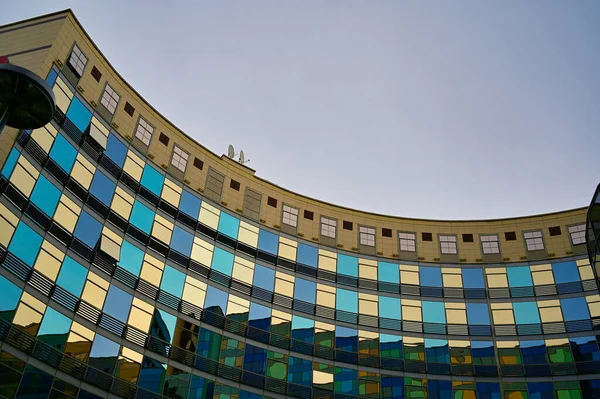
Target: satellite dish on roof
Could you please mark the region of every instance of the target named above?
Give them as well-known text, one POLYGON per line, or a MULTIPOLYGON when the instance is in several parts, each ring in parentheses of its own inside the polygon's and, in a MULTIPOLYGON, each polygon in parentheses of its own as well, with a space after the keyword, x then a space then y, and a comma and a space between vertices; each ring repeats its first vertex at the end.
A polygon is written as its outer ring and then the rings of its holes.
POLYGON ((234 158, 235 154, 234 147, 230 144, 228 147, 228 157, 232 159, 234 158))
POLYGON ((244 152, 242 151, 240 151, 240 154, 238 162, 242 164, 244 164, 250 162, 250 159, 245 159, 244 152))

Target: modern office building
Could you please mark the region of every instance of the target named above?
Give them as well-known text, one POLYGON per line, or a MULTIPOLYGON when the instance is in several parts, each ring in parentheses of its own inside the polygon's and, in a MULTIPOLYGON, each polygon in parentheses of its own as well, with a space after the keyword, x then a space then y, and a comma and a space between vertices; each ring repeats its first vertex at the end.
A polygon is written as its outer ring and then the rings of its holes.
POLYGON ((596 269, 590 264, 586 242, 586 207, 549 214, 497 220, 461 221, 422 220, 369 213, 333 205, 292 192, 259 178, 251 168, 210 151, 173 125, 138 94, 109 63, 69 10, 0 27, 0 55, 38 74, 51 86, 57 100, 53 122, 32 132, 6 128, 0 135, 0 396, 4 398, 217 398, 221 399, 280 398, 554 398, 600 398, 600 302, 596 269))

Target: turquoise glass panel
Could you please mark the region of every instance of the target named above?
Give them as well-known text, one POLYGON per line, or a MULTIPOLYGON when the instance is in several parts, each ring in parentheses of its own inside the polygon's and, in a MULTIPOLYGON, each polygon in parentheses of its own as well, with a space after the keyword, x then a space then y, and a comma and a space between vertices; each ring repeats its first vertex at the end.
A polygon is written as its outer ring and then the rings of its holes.
POLYGON ((218 227, 218 231, 223 234, 228 236, 237 240, 240 221, 239 219, 225 212, 221 212, 218 227))
POLYGON ((426 361, 436 363, 450 363, 448 341, 440 339, 425 338, 424 342, 426 357, 426 361))
POLYGON ((297 263, 316 268, 318 261, 318 251, 317 247, 315 247, 301 243, 298 243, 297 252, 297 263))
POLYGON ((127 321, 133 298, 131 294, 127 293, 114 285, 110 285, 106 298, 103 309, 105 313, 125 323, 127 321))
POLYGON ((8 249, 11 252, 19 258, 26 264, 30 266, 33 266, 41 246, 43 238, 27 225, 21 221, 18 225, 13 236, 8 249))
POLYGON ((175 225, 173 232, 170 245, 172 249, 188 257, 190 256, 192 248, 193 242, 193 235, 181 228, 175 225))
POLYGON ((445 311, 444 302, 422 301, 422 307, 423 321, 431 323, 446 323, 445 311))
POLYGON ((78 98, 79 97, 75 96, 74 97, 66 114, 67 117, 82 133, 86 131, 91 121, 92 114, 78 98))
POLYGON ((336 309, 345 311, 349 312, 358 313, 358 294, 356 291, 344 290, 346 289, 336 288, 336 309))
POLYGON ((261 229, 259 231, 258 249, 272 254, 274 255, 278 255, 278 237, 277 235, 261 229))
POLYGON ((18 159, 20 154, 18 150, 15 149, 17 148, 13 148, 10 153, 3 167, 2 172, 1 174, 8 179, 10 176, 18 159))
POLYGON ((77 150, 61 135, 63 134, 58 134, 55 140, 49 155, 66 173, 70 174, 72 168, 77 154, 77 150))
POLYGON ((212 269, 216 270, 228 276, 232 275, 234 256, 233 254, 220 248, 216 247, 213 254, 212 265, 212 269))
POLYGON ((9 313, 15 310, 19 301, 22 291, 20 288, 4 277, 0 275, 0 318, 8 321, 12 321, 12 314, 9 315, 9 313))
POLYGON ((179 298, 182 294, 185 281, 185 274, 168 265, 166 265, 162 277, 160 288, 165 291, 179 298))
POLYGON ((86 279, 88 273, 88 269, 67 255, 64 260, 57 279, 57 284, 64 289, 77 297, 81 295, 86 279))
POLYGON ((110 133, 107 140, 106 150, 104 152, 118 167, 122 168, 124 164, 127 153, 127 146, 123 143, 111 133, 110 133))
POLYGON ((90 247, 94 249, 97 244, 102 230, 102 225, 98 221, 85 211, 82 211, 79 217, 77 224, 75 228, 74 235, 84 243, 90 247))
POLYGON ((385 262, 378 262, 378 280, 382 282, 386 282, 399 284, 400 280, 399 279, 399 268, 398 264, 385 262))
POLYGON ((40 175, 33 191, 31 195, 30 200, 48 216, 51 217, 53 216, 59 201, 61 194, 60 190, 51 183, 47 178, 42 175, 40 175))
POLYGON ((135 200, 133 205, 132 210, 129 221, 136 227, 147 234, 150 234, 155 214, 152 210, 144 205, 140 201, 135 200))
POLYGON ((173 338, 175 334, 175 329, 177 321, 177 317, 169 313, 159 309, 155 309, 153 326, 151 334, 161 339, 166 342, 171 343, 173 338))
POLYGON ((540 323, 540 318, 538 310, 537 302, 513 302, 513 308, 516 324, 535 324, 540 323))
POLYGON ((397 320, 401 320, 401 303, 400 298, 397 298, 385 296, 379 296, 378 306, 379 308, 379 317, 397 320))
POLYGON ((509 287, 528 287, 533 286, 532 278, 529 266, 523 266, 521 267, 510 267, 506 269, 507 271, 509 287))
POLYGON ((150 165, 146 163, 143 173, 140 184, 146 188, 157 196, 160 196, 162 189, 164 181, 164 176, 150 165))
POLYGON ((183 190, 182 193, 179 206, 179 210, 197 220, 199 214, 201 205, 201 201, 199 198, 185 190, 183 190))
POLYGON ((576 263, 575 261, 564 262, 556 263, 552 264, 555 281, 557 284, 573 282, 580 281, 580 278, 576 263))
POLYGON ((422 286, 433 287, 442 287, 442 281, 441 270, 440 268, 419 266, 420 279, 420 283, 422 286))
POLYGON ((120 255, 120 259, 116 264, 134 275, 139 276, 144 257, 144 252, 128 241, 124 240, 121 247, 120 255))
POLYGON ((347 276, 358 277, 358 259, 355 257, 342 254, 338 254, 337 265, 337 273, 347 275, 347 276))
POLYGON ((59 312, 48 306, 44 315, 37 336, 48 335, 56 335, 65 334, 69 333, 71 325, 72 320, 66 316, 59 312))
POLYGON ((315 322, 313 319, 310 319, 302 317, 296 315, 292 315, 292 328, 293 330, 304 329, 309 329, 314 328, 315 322))

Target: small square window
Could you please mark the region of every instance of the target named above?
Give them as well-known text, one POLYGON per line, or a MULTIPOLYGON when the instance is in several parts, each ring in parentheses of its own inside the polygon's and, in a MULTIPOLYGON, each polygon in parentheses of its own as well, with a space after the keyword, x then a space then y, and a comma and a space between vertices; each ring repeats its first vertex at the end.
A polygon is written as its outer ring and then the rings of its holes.
POLYGON ((203 161, 195 157, 194 160, 194 164, 193 162, 194 167, 198 168, 200 170, 204 169, 203 168, 203 161))
POLYGON ((68 64, 75 73, 80 77, 82 76, 85 67, 88 60, 87 58, 81 51, 77 45, 74 45, 73 49, 69 58, 68 64))
POLYGON ((416 250, 416 234, 414 233, 403 232, 399 232, 400 251, 409 252, 415 252, 416 250))
POLYGON ((515 241, 516 239, 516 232, 505 232, 505 240, 508 241, 515 241))
POLYGON ((482 246, 482 250, 484 254, 499 254, 499 247, 498 236, 496 235, 481 235, 480 238, 482 246))
POLYGON ((314 218, 314 212, 306 210, 304 210, 304 218, 309 220, 313 220, 314 218))
POLYGON ((533 231, 524 233, 524 238, 526 242, 526 246, 528 251, 544 250, 543 236, 541 231, 533 231))
POLYGON ((102 73, 95 67, 97 66, 93 66, 92 70, 91 71, 91 76, 98 82, 100 82, 102 75, 102 73))
POLYGON ((174 148, 172 157, 171 162, 172 165, 182 172, 185 172, 189 156, 189 154, 182 150, 179 146, 175 145, 174 148))
POLYGON ((568 229, 571 238, 572 244, 572 245, 576 245, 585 244, 586 242, 586 228, 585 224, 578 224, 580 225, 569 226, 568 229))
POLYGON ((449 254, 456 255, 457 253, 457 249, 456 236, 440 235, 439 237, 441 252, 443 254, 449 254))
POLYGON ((230 184, 230 188, 235 189, 233 190, 239 191, 240 189, 240 184, 239 182, 232 179, 231 178, 230 184))
POLYGON ((359 239, 360 245, 368 246, 373 247, 375 246, 375 228, 371 227, 361 226, 359 226, 359 239))
POLYGON ((423 232, 422 235, 422 241, 432 241, 432 233, 423 232))
POLYGON ((168 136, 161 132, 159 136, 159 142, 166 146, 168 146, 170 139, 168 136))
POLYGON ((282 222, 287 225, 294 227, 297 227, 298 219, 298 209, 289 206, 284 204, 282 208, 283 215, 282 216, 282 222))
POLYGON ((272 207, 277 207, 277 199, 274 198, 269 196, 267 202, 268 205, 272 207))
POLYGON ((336 231, 337 221, 335 220, 324 217, 322 217, 321 220, 321 235, 327 237, 331 238, 335 238, 336 236, 336 231))
POLYGON ((107 84, 101 98, 100 103, 109 111, 111 115, 115 113, 120 97, 111 87, 107 84))
POLYGON ((135 136, 147 146, 149 146, 152 136, 154 129, 150 124, 140 117, 137 128, 136 129, 135 136))
POLYGON ((549 227, 549 232, 550 236, 559 236, 562 234, 560 226, 549 227))
POLYGON ((462 238, 464 243, 472 243, 474 241, 473 236, 473 234, 462 234, 462 238))
POLYGON ((135 108, 128 102, 126 102, 124 108, 125 112, 131 116, 133 116, 135 111, 135 108))
POLYGON ((392 237, 392 230, 387 228, 382 228, 382 237, 392 237))
POLYGON ((343 221, 343 228, 344 230, 348 230, 352 231, 353 229, 353 223, 349 221, 343 221))

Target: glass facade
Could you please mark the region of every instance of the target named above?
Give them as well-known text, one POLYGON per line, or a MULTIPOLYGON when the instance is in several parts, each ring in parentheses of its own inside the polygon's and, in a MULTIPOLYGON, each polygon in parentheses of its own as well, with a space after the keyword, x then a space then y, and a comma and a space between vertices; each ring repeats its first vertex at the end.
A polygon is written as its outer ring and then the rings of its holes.
MULTIPOLYGON (((120 397, 221 398, 299 397, 308 398, 600 398, 600 298, 595 271, 585 253, 561 257, 548 254, 540 260, 442 263, 362 254, 290 235, 245 217, 205 197, 157 165, 91 108, 65 75, 55 64, 47 74, 54 91, 63 93, 54 121, 42 129, 21 132, 0 173, 0 397, 105 397, 109 392, 120 397), (103 147, 90 133, 93 128, 107 133, 103 147)), ((460 252, 460 235, 440 235, 440 253, 454 255, 460 252)), ((325 214, 316 233, 332 239, 345 230, 325 214)), ((397 231, 398 248, 408 253, 417 252, 416 234, 397 231)), ((482 232, 483 254, 497 254, 499 232, 482 232)), ((297 209, 287 206, 281 210, 284 223, 295 227, 304 223, 297 209)), ((376 227, 356 231, 369 246, 374 245, 376 227)), ((144 129, 144 145, 151 143, 150 129, 144 129)), ((77 58, 91 62, 78 46, 77 58)), ((534 243, 538 252, 552 243, 534 243)), ((126 135, 134 138, 134 122, 126 135)))

